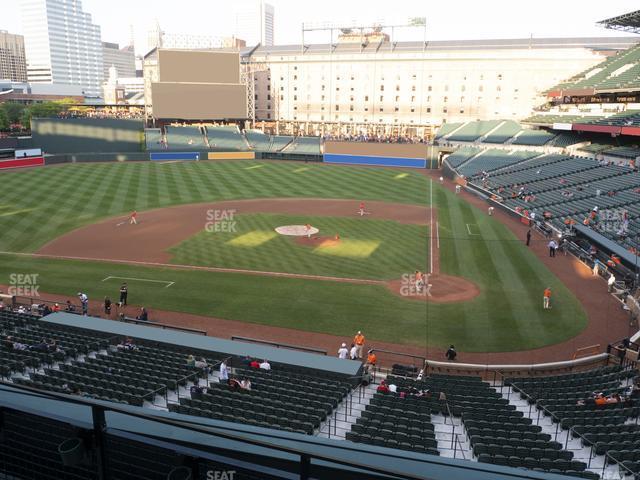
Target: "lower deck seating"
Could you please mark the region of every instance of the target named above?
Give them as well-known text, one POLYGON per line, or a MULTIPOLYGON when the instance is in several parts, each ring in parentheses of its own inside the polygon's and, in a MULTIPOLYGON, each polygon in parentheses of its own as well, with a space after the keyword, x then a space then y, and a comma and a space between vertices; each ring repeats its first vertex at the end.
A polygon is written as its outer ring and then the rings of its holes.
POLYGON ((310 434, 314 433, 350 391, 352 387, 349 383, 340 380, 324 379, 291 372, 242 368, 237 368, 234 375, 238 379, 249 379, 251 383, 251 390, 235 390, 225 383, 211 382, 206 393, 200 394, 191 399, 181 399, 180 405, 169 407, 175 411, 225 420, 310 434))

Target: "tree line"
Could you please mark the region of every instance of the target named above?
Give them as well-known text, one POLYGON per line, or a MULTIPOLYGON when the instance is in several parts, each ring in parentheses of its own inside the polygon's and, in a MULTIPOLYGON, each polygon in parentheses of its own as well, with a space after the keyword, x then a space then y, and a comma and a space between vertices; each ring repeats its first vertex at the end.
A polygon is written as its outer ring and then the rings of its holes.
POLYGON ((26 104, 14 102, 8 102, 0 103, 0 131, 26 130, 30 130, 31 126, 31 119, 34 117, 54 117, 68 110, 76 101, 72 99, 61 99, 63 100, 49 101, 40 103, 26 104))

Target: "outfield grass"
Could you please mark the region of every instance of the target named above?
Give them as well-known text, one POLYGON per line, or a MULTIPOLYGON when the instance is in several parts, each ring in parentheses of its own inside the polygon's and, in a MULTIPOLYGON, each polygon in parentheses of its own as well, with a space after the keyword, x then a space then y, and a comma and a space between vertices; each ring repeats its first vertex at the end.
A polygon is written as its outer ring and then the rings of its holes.
POLYGON ((232 233, 203 231, 169 250, 173 255, 172 264, 208 266, 352 278, 379 279, 399 279, 402 274, 410 273, 418 269, 424 271, 427 266, 428 230, 426 226, 400 224, 393 221, 338 217, 303 217, 272 214, 235 215, 236 231, 232 233), (341 239, 337 245, 324 248, 307 246, 296 243, 295 238, 280 235, 273 231, 275 227, 294 224, 301 225, 310 223, 321 231, 319 235, 332 237, 338 232, 341 239))
POLYGON ((305 164, 282 162, 255 162, 251 161, 223 162, 204 162, 162 163, 153 162, 78 164, 5 172, 1 173, 2 188, 0 192, 0 251, 33 252, 49 241, 77 227, 95 222, 99 219, 128 213, 135 209, 140 211, 167 206, 221 200, 253 198, 297 197, 339 198, 424 204, 427 191, 423 176, 412 172, 397 180, 397 169, 366 169, 354 167, 333 167, 320 164, 305 164))
POLYGON ((41 291, 61 294, 73 298, 78 291, 83 291, 93 300, 101 300, 106 296, 117 298, 121 279, 102 280, 110 276, 176 282, 168 288, 163 284, 129 280, 129 302, 148 307, 152 321, 154 309, 184 312, 316 332, 333 334, 351 338, 358 329, 365 330, 370 341, 379 340, 421 346, 426 345, 425 304, 404 300, 381 286, 305 280, 300 279, 173 269, 142 267, 94 262, 67 261, 22 257, 0 254, 0 283, 7 283, 10 273, 38 273, 37 281, 41 291))
MULTIPOLYGON (((570 339, 586 327, 586 315, 576 299, 536 257, 504 225, 435 184, 432 198, 440 219, 440 271, 469 278, 480 286, 482 294, 473 301, 459 304, 424 304, 403 299, 388 292, 384 287, 230 274, 138 267, 91 262, 65 262, 0 254, 0 283, 8 283, 10 273, 38 273, 41 290, 71 296, 79 290, 87 291, 93 299, 117 295, 117 282, 101 282, 107 276, 137 277, 177 282, 167 289, 143 282, 132 286, 132 301, 150 307, 347 336, 362 328, 370 339, 423 346, 444 346, 453 342, 462 351, 485 352, 508 351, 536 348, 570 339), (542 311, 542 290, 548 285, 554 289, 554 310, 542 311)), ((177 204, 227 199, 265 197, 308 197, 347 198, 428 204, 428 184, 424 176, 411 172, 399 179, 397 170, 286 163, 232 162, 195 162, 168 164, 144 163, 122 164, 83 164, 0 173, 0 250, 30 251, 69 230, 107 216, 177 204)), ((360 264, 360 276, 377 274, 383 279, 396 261, 412 263, 424 253, 427 243, 416 253, 397 248, 394 260, 378 258, 379 265, 360 264)), ((318 259, 304 269, 336 269, 332 274, 348 272, 357 277, 358 258, 326 258, 317 254, 318 259)), ((360 218, 362 229, 372 229, 365 235, 353 231, 349 219, 325 219, 329 222, 338 222, 357 239, 390 238, 380 222, 360 218)), ((271 244, 267 234, 252 234, 224 247, 227 252, 243 249, 242 244, 258 250, 271 244)), ((183 264, 209 261, 211 251, 200 257, 178 247, 176 260, 183 264), (180 255, 193 255, 190 262, 180 261, 180 255)), ((189 241, 207 250, 210 239, 195 236, 189 241)), ((271 265, 286 268, 285 258, 274 258, 271 265)), ((251 216, 254 227, 269 216, 251 216)), ((236 253, 236 262, 249 262, 242 253, 236 253)), ((310 261, 311 252, 299 252, 304 261, 310 261)), ((268 259, 254 257, 254 261, 264 262, 268 259)), ((362 246, 351 251, 364 251, 362 246)))
POLYGON ((440 242, 440 266, 442 271, 452 275, 464 276, 481 286, 482 293, 475 301, 460 304, 430 307, 428 321, 430 335, 442 341, 447 338, 454 339, 456 344, 473 345, 472 350, 488 349, 498 351, 540 347, 571 338, 586 328, 587 320, 584 310, 574 295, 536 257, 506 226, 458 197, 449 191, 434 185, 434 202, 438 210, 440 242), (553 293, 553 310, 542 310, 542 293, 547 286, 551 286, 553 293))

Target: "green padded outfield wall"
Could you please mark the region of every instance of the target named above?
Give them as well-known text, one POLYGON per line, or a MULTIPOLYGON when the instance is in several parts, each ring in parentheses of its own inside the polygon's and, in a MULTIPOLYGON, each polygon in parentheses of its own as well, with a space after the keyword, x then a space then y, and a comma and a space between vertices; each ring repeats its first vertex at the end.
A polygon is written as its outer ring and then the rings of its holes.
POLYGON ((142 151, 143 131, 143 120, 123 119, 76 118, 33 118, 32 123, 32 133, 33 145, 40 148, 46 153, 114 152, 138 152, 142 151))

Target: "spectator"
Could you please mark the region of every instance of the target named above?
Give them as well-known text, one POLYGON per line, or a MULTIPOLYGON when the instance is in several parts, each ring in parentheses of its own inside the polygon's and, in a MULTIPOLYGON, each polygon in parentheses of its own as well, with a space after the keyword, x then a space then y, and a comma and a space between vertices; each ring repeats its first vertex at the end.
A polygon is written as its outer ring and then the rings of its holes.
POLYGON ((373 349, 372 349, 368 351, 367 360, 367 364, 373 366, 375 366, 377 361, 377 357, 373 349))
POLYGON ((104 313, 108 316, 110 316, 111 312, 111 301, 109 297, 108 296, 104 298, 104 313))
POLYGON ((394 384, 388 384, 388 388, 390 392, 395 393, 397 392, 397 386, 394 384))
POLYGON ((119 293, 119 300, 120 306, 125 306, 127 305, 128 295, 128 287, 127 283, 123 283, 120 288, 119 293))
POLYGON ((51 312, 51 310, 49 306, 45 304, 42 310, 42 317, 44 317, 50 314, 51 312))
POLYGON ((271 366, 267 360, 265 358, 261 364, 260 362, 259 368, 265 370, 271 370, 271 366))
POLYGON ((60 305, 57 303, 55 303, 52 309, 52 312, 55 313, 59 312, 60 310, 60 305))
POLYGON ((346 343, 342 343, 340 348, 338 351, 338 358, 343 359, 347 359, 348 355, 349 355, 349 351, 347 348, 347 347, 346 343))
POLYGON ((219 372, 219 379, 220 383, 228 383, 229 381, 228 370, 226 362, 226 360, 223 360, 220 365, 219 372))
POLYGON ((443 391, 442 390, 439 394, 439 401, 443 401, 445 402, 447 401, 447 397, 445 392, 443 391))
POLYGON ((148 313, 145 307, 143 307, 145 306, 141 307, 140 313, 136 318, 137 320, 144 321, 148 321, 148 313))
POLYGON ((363 356, 363 350, 365 342, 365 338, 361 331, 358 331, 356 335, 355 334, 353 343, 355 344, 357 351, 357 358, 362 358, 363 356))
POLYGON ((190 354, 191 355, 188 355, 186 362, 187 367, 194 368, 195 368, 195 363, 196 361, 194 356, 190 354))
POLYGON ((455 349, 454 345, 452 344, 446 352, 445 355, 448 361, 455 361, 455 360, 457 356, 457 352, 455 349))
POLYGON ((66 303, 65 311, 71 313, 75 312, 75 306, 69 301, 71 300, 67 300, 66 303))
POLYGON ((551 257, 555 257, 558 246, 554 239, 552 239, 548 244, 549 252, 549 256, 551 257))
POLYGON ((616 278, 614 274, 612 272, 607 282, 608 287, 608 291, 609 293, 613 292, 614 287, 616 282, 616 278))
POLYGON ((387 385, 385 380, 382 380, 380 384, 377 388, 376 391, 378 392, 385 393, 389 393, 389 389, 387 385))
POLYGON ((81 303, 82 307, 82 314, 87 316, 88 312, 88 296, 84 293, 80 292, 79 291, 77 295, 81 303))
POLYGON ((247 355, 242 359, 242 364, 246 366, 247 367, 249 367, 252 361, 251 357, 247 355))
POLYGON ((208 363, 204 357, 202 357, 198 360, 194 360, 194 364, 195 368, 203 370, 204 372, 208 374, 209 372, 209 367, 208 363))
POLYGON ((192 397, 193 398, 197 398, 201 396, 202 394, 206 393, 206 387, 201 386, 198 384, 194 384, 194 385, 190 387, 190 393, 192 397))
POLYGON ((249 379, 245 377, 240 383, 241 388, 245 390, 251 390, 252 385, 250 380, 249 379))
POLYGON ((249 366, 250 368, 259 369, 260 367, 260 363, 255 359, 254 359, 250 362, 249 366))
POLYGON ((351 346, 349 353, 349 357, 351 360, 355 360, 358 358, 357 355, 357 349, 356 345, 352 343, 351 346))
POLYGON ((130 337, 126 337, 124 341, 120 344, 117 345, 117 349, 123 351, 133 351, 138 350, 138 348, 130 337))

